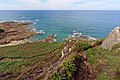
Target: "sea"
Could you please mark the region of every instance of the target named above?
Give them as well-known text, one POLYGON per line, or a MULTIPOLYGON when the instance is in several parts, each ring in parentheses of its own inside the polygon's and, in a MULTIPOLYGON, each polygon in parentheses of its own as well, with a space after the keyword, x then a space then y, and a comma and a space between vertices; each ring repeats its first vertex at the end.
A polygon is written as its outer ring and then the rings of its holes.
POLYGON ((57 37, 57 41, 62 41, 66 39, 70 35, 74 33, 72 32, 78 32, 82 34, 83 35, 87 35, 96 38, 103 38, 107 37, 110 32, 116 27, 120 26, 120 11, 116 10, 1 10, 0 13, 0 22, 12 21, 21 22, 30 22, 35 23, 32 26, 33 29, 37 31, 41 31, 41 30, 45 32, 46 33, 42 34, 36 35, 30 38, 32 39, 30 40, 37 41, 47 38, 47 36, 55 34, 57 37))

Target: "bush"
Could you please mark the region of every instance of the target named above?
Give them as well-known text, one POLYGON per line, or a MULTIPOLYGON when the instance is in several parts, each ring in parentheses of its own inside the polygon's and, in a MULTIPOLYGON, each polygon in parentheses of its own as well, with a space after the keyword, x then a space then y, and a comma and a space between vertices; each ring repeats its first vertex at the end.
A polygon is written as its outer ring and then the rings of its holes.
POLYGON ((100 39, 95 42, 95 47, 97 45, 101 45, 104 40, 104 38, 100 39))
POLYGON ((0 33, 5 32, 5 30, 4 29, 0 29, 0 33))
POLYGON ((73 76, 77 69, 76 63, 73 63, 77 61, 79 57, 78 58, 78 54, 74 53, 70 55, 69 60, 64 60, 66 61, 62 63, 61 68, 59 68, 59 70, 53 72, 52 75, 49 76, 50 80, 74 80, 73 76))
POLYGON ((60 72, 55 71, 51 77, 52 80, 63 80, 64 79, 62 74, 58 73, 60 72))
POLYGON ((88 50, 86 49, 92 48, 92 45, 88 42, 80 42, 77 46, 77 50, 78 52, 88 50))
POLYGON ((71 61, 67 61, 63 63, 62 68, 63 71, 62 72, 56 71, 50 76, 50 79, 53 80, 74 80, 73 75, 77 68, 75 64, 74 65, 71 61))

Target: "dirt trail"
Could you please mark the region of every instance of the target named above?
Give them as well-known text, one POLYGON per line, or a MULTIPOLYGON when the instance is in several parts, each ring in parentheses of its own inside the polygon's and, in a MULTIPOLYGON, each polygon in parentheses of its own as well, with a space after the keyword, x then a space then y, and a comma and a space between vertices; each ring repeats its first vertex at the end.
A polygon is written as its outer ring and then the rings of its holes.
POLYGON ((92 68, 92 66, 87 62, 87 58, 85 54, 83 53, 79 53, 80 57, 80 59, 77 63, 76 66, 77 64, 77 70, 75 74, 74 75, 74 79, 77 80, 96 80, 98 73, 98 71, 92 68))
MULTIPOLYGON (((61 52, 57 53, 55 52, 59 50, 62 51, 65 46, 69 45, 69 47, 71 47, 74 53, 74 50, 76 46, 76 44, 79 42, 73 41, 67 41, 59 48, 57 48, 55 49, 50 52, 49 53, 50 56, 45 57, 45 62, 48 62, 42 66, 38 64, 36 65, 32 65, 31 68, 24 72, 20 74, 20 73, 15 75, 15 76, 12 76, 17 79, 15 80, 37 80, 35 79, 42 80, 48 80, 48 76, 53 72, 59 69, 59 68, 62 63, 62 59, 60 58, 55 58, 55 54, 61 54, 61 52)), ((74 77, 75 80, 96 80, 97 75, 98 75, 97 71, 93 69, 91 65, 87 62, 87 58, 85 54, 83 53, 79 53, 80 59, 80 60, 76 62, 77 68, 77 70, 73 77, 74 77)), ((12 73, 9 75, 6 76, 10 76, 12 73)), ((14 75, 14 73, 12 74, 14 75)))
MULTIPOLYGON (((37 76, 37 79, 42 80, 48 80, 45 78, 49 78, 45 76, 49 76, 50 73, 58 69, 60 64, 61 64, 62 60, 61 58, 54 58, 54 54, 55 55, 57 50, 63 51, 62 50, 65 46, 69 44, 69 41, 68 41, 64 43, 61 47, 54 50, 48 53, 52 56, 47 57, 45 60, 45 61, 49 62, 43 66, 45 67, 41 67, 39 66, 35 67, 33 66, 32 68, 18 76, 16 79, 17 80, 26 79, 24 80, 28 79, 29 80, 31 77, 33 80, 36 79, 37 76)), ((61 52, 60 53, 61 55, 61 52)))

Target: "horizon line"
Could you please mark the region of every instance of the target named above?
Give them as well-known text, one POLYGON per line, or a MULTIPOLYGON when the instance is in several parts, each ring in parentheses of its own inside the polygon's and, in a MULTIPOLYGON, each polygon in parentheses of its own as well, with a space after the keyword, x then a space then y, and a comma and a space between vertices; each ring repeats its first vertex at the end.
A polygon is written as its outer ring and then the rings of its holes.
MULTIPOLYGON (((108 10, 110 9, 106 10, 108 9, 104 10, 100 9, 102 10, 91 10, 93 9, 89 10, 85 9, 87 10, 83 10, 84 11, 120 11, 116 9, 117 10, 108 10)), ((83 9, 79 10, 65 10, 63 9, 65 11, 83 11, 81 10, 83 9)), ((52 11, 54 10, 55 11, 62 11, 62 9, 60 10, 59 9, 57 10, 55 9, 51 10, 53 9, 49 10, 50 9, 47 10, 52 11)), ((37 11, 42 10, 40 11, 45 11, 48 9, 45 10, 39 9, 33 9, 34 10, 37 11)), ((0 11, 10 11, 6 9, 7 10, 3 10, 1 9, 0 11)), ((27 9, 25 10, 31 11, 32 11, 32 10, 32 9, 27 9)), ((18 8, 18 11, 21 11, 23 9, 19 10, 18 8)), ((12 11, 12 10, 13 9, 9 10, 12 11)), ((15 11, 14 8, 13 10, 15 11)), ((24 9, 23 10, 24 12, 24 9)))

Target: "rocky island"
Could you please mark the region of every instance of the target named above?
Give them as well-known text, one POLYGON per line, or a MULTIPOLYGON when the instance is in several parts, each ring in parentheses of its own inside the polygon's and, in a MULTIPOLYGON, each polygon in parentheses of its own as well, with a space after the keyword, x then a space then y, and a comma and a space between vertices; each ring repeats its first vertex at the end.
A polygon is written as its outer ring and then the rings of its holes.
POLYGON ((32 23, 28 22, 2 22, 4 23, 0 23, 0 45, 11 44, 9 45, 14 44, 24 43, 27 42, 27 39, 34 35, 40 34, 39 33, 29 28, 30 25, 31 27, 32 23))

